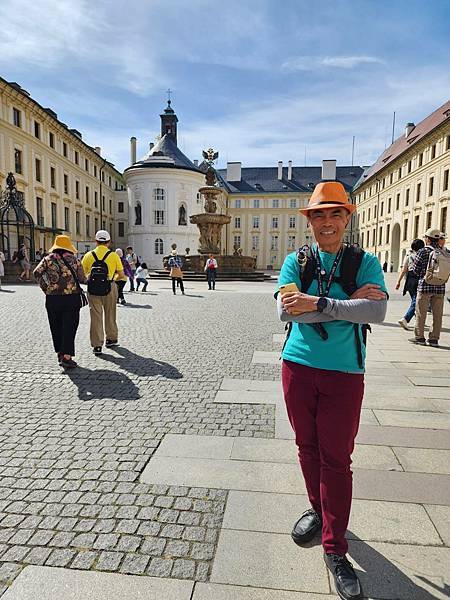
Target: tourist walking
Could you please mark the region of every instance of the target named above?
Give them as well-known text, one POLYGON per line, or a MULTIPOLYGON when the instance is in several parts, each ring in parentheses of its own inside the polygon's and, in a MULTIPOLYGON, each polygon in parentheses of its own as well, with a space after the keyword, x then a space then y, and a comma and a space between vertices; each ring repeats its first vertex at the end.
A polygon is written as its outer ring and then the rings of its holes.
POLYGON ((401 327, 409 331, 408 323, 410 322, 415 313, 418 279, 411 269, 417 252, 425 246, 423 240, 419 239, 415 239, 411 244, 411 248, 405 258, 404 263, 396 284, 395 289, 399 290, 402 279, 405 277, 405 282, 403 290, 403 297, 406 293, 410 293, 411 301, 409 307, 404 316, 398 322, 401 327))
POLYGON ((124 257, 123 252, 121 248, 117 248, 115 251, 119 257, 121 261, 123 269, 123 275, 121 276, 117 275, 115 281, 118 291, 118 296, 117 303, 124 305, 126 305, 126 301, 124 295, 124 288, 129 277, 133 277, 132 273, 131 268, 128 262, 124 257))
POLYGON ((3 252, 1 250, 0 252, 0 289, 2 289, 1 280, 4 276, 5 273, 4 268, 5 256, 3 252))
POLYGON ((432 326, 429 331, 428 336, 428 345, 438 347, 438 342, 441 334, 443 310, 445 295, 445 283, 436 283, 428 276, 427 271, 431 254, 443 247, 440 244, 441 234, 439 230, 430 228, 425 233, 425 247, 419 250, 416 255, 413 262, 412 269, 413 274, 418 278, 418 283, 416 303, 416 323, 414 332, 415 337, 409 340, 413 343, 424 346, 426 345, 426 340, 424 334, 427 312, 428 307, 431 306, 432 320, 432 326))
POLYGON ((364 388, 365 344, 366 323, 384 321, 387 305, 387 292, 380 264, 375 256, 356 247, 343 245, 344 232, 356 207, 349 203, 344 187, 339 182, 324 182, 317 185, 306 208, 299 210, 306 218, 317 242, 312 248, 290 254, 285 258, 280 274, 276 293, 279 317, 289 323, 289 334, 282 352, 282 383, 289 419, 294 431, 302 471, 311 507, 295 523, 292 533, 293 541, 302 546, 321 531, 325 563, 332 574, 340 597, 349 600, 362 599, 361 586, 352 566, 346 557, 348 546, 345 535, 349 519, 352 497, 351 457, 358 428, 364 388), (294 283, 298 290, 283 293, 283 286, 294 283))
POLYGON ((122 262, 117 253, 109 249, 111 240, 110 235, 106 230, 98 230, 95 239, 97 246, 95 250, 86 253, 81 261, 85 272, 88 277, 88 293, 90 312, 90 341, 95 355, 101 354, 104 341, 107 348, 118 344, 118 330, 116 318, 116 306, 118 295, 118 288, 114 281, 115 277, 121 280, 124 274, 122 262))
POLYGON ((212 253, 210 253, 208 258, 205 264, 204 270, 206 273, 208 285, 208 290, 215 290, 215 285, 218 265, 217 261, 212 253))
POLYGON ((23 242, 19 247, 15 260, 12 262, 18 262, 22 271, 19 277, 20 281, 30 281, 30 272, 31 266, 27 247, 23 242))
POLYGON ((168 267, 170 270, 170 276, 172 280, 172 286, 173 294, 176 295, 176 283, 178 283, 183 296, 184 294, 185 296, 183 280, 182 264, 182 260, 180 256, 179 257, 175 249, 171 251, 171 255, 168 261, 168 267))
POLYGON ((134 252, 133 253, 133 248, 130 246, 126 248, 126 259, 130 267, 132 274, 129 278, 130 286, 129 292, 135 292, 134 280, 137 267, 139 263, 138 258, 134 252))
POLYGON ((139 288, 142 283, 143 287, 142 292, 146 292, 148 284, 147 277, 148 279, 149 272, 148 274, 148 269, 146 264, 144 261, 136 270, 136 290, 139 291, 139 288))
POLYGON ((78 364, 72 359, 75 355, 75 338, 79 323, 79 316, 80 308, 88 303, 80 284, 87 281, 81 264, 76 256, 77 250, 73 245, 68 235, 58 235, 48 253, 39 263, 33 273, 35 278, 46 295, 46 309, 55 352, 57 353, 58 363, 65 369, 74 369, 78 364))

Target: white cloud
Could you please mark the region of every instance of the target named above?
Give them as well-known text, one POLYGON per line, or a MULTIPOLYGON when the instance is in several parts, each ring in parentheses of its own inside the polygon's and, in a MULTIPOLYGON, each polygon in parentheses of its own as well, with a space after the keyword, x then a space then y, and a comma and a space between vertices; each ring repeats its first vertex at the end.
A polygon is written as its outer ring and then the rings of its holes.
POLYGON ((292 57, 283 63, 281 67, 283 71, 287 72, 304 71, 312 71, 321 68, 333 67, 347 69, 352 69, 361 65, 362 64, 384 64, 384 61, 376 57, 370 56, 327 56, 323 57, 317 56, 299 56, 297 57, 292 57))

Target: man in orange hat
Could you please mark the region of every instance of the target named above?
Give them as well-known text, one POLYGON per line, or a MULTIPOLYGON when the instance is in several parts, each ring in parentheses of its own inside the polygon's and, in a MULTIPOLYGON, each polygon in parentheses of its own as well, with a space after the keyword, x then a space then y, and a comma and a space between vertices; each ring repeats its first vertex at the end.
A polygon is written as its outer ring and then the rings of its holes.
POLYGON ((343 185, 335 181, 318 183, 307 206, 299 211, 306 216, 316 242, 313 246, 287 255, 280 273, 276 295, 280 319, 291 325, 282 353, 282 382, 288 415, 295 434, 300 463, 311 506, 295 523, 292 533, 293 541, 302 546, 321 531, 325 563, 333 575, 338 595, 345 600, 356 600, 362 597, 361 586, 352 566, 346 557, 348 546, 345 536, 350 514, 352 491, 351 457, 358 428, 364 390, 365 324, 384 321, 387 304, 387 293, 381 267, 376 257, 356 247, 343 244, 345 230, 356 207, 350 203, 343 185), (283 285, 295 283, 299 291, 283 292, 283 285))

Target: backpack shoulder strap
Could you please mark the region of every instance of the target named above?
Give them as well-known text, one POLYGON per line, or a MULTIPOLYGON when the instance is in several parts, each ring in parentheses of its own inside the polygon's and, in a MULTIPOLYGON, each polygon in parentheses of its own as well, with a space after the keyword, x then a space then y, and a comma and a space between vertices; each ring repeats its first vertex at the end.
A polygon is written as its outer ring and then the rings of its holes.
POLYGON ((95 261, 97 262, 99 260, 95 252, 96 251, 92 251, 92 255, 93 255, 95 261))
POLYGON ((346 245, 344 249, 340 270, 340 283, 345 293, 350 297, 357 289, 357 285, 356 280, 358 272, 362 262, 363 257, 365 253, 360 247, 346 245))
POLYGON ((297 260, 299 267, 301 283, 301 291, 306 294, 315 276, 316 270, 316 260, 313 252, 310 247, 304 248, 299 249, 297 253, 297 260), (306 253, 306 263, 302 268, 299 255, 302 251, 306 253))
POLYGON ((107 257, 111 254, 112 254, 112 250, 108 250, 105 254, 102 259, 102 261, 105 261, 107 257))

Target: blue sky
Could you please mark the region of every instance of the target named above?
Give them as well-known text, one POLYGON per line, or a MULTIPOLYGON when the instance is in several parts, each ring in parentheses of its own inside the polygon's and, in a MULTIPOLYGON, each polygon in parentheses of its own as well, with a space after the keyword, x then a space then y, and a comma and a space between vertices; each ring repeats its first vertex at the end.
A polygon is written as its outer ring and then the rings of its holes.
POLYGON ((323 158, 336 158, 341 165, 351 163, 352 135, 355 139, 355 164, 370 165, 390 141, 393 110, 397 116, 396 135, 400 135, 407 121, 419 121, 450 98, 450 3, 446 0, 217 0, 140 0, 1 0, 0 75, 25 87, 38 102, 55 110, 62 121, 82 132, 86 143, 101 146, 104 154, 121 170, 129 164, 129 137, 138 137, 138 155, 143 156, 159 131, 159 115, 165 104, 167 87, 173 89, 173 105, 179 117, 179 146, 191 158, 200 158, 202 149, 212 146, 220 151, 220 166, 228 161, 242 161, 243 166, 274 166, 278 160, 293 160, 296 166, 306 164, 317 165, 323 158))

